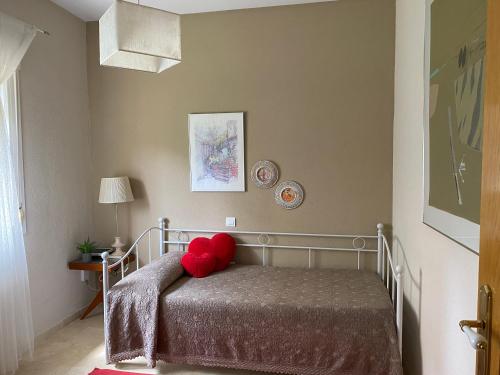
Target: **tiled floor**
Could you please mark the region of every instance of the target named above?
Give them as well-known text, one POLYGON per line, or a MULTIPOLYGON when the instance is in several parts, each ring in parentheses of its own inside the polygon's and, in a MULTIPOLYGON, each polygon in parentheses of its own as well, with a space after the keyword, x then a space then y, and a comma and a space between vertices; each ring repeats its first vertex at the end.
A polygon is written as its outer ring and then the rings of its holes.
POLYGON ((138 359, 115 366, 106 366, 104 362, 102 315, 95 315, 82 321, 77 320, 56 332, 38 344, 32 361, 23 361, 16 375, 86 375, 96 367, 138 372, 148 374, 195 375, 205 374, 210 375, 263 375, 263 373, 222 369, 218 369, 176 365, 169 365, 159 362, 157 368, 153 369, 147 368, 144 359, 138 359))

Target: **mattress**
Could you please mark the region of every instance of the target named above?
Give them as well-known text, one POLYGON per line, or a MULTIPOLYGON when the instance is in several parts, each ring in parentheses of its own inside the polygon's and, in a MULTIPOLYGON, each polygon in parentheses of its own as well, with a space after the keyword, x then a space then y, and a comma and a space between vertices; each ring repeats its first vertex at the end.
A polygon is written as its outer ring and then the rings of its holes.
POLYGON ((224 271, 199 279, 181 276, 160 295, 156 352, 157 359, 176 363, 237 368, 288 374, 313 375, 368 374, 401 375, 402 371, 393 307, 386 289, 376 274, 368 271, 313 269, 300 269, 235 265, 224 271))

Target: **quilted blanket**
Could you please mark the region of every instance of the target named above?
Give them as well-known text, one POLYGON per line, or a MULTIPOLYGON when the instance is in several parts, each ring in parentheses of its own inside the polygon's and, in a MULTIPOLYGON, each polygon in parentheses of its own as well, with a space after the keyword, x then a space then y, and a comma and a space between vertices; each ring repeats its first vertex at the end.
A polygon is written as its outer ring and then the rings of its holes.
POLYGON ((144 268, 126 278, 109 292, 112 317, 108 326, 111 362, 145 356, 151 366, 158 360, 177 363, 236 368, 300 375, 402 375, 402 369, 394 320, 393 308, 386 290, 376 274, 367 271, 281 268, 236 265, 201 280, 180 275, 182 271, 175 266, 181 254, 170 254, 148 268, 144 268), (161 277, 154 275, 156 269, 161 269, 161 277))
POLYGON ((180 260, 183 254, 182 252, 170 252, 156 261, 132 273, 121 280, 112 287, 107 296, 109 305, 108 317, 105 328, 107 335, 106 343, 108 350, 107 363, 114 363, 144 355, 150 367, 154 367, 156 363, 159 306, 160 294, 184 273, 180 260))

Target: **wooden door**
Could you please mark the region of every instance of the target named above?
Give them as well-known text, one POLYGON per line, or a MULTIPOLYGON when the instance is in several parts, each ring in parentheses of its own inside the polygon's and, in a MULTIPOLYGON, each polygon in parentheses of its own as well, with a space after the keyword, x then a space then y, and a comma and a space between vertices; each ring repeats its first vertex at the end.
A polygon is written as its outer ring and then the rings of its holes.
POLYGON ((490 375, 500 375, 500 369, 500 0, 489 0, 487 24, 486 61, 486 80, 484 114, 483 163, 481 202, 480 256, 479 281, 480 285, 489 285, 492 291, 492 330, 491 341, 488 349, 490 353, 490 375))

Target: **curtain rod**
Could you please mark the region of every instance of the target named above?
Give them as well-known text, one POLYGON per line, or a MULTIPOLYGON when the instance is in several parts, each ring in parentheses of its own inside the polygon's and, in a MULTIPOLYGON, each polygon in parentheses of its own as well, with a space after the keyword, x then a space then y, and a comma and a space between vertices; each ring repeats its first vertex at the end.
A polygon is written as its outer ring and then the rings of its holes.
MULTIPOLYGON (((42 29, 35 25, 31 25, 36 31, 40 33, 45 35, 50 36, 50 33, 47 31, 43 29, 42 29)), ((7 16, 8 16, 15 19, 28 25, 30 25, 30 24, 18 18, 7 14, 7 16)))
POLYGON ((36 26, 34 26, 35 30, 40 33, 45 35, 50 36, 50 33, 47 31, 40 28, 36 26))

